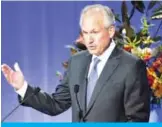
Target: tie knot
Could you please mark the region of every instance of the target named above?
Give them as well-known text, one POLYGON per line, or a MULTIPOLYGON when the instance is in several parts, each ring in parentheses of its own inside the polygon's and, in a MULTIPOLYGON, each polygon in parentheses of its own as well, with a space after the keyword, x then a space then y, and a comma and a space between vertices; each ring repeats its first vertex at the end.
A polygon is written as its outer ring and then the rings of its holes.
POLYGON ((99 63, 100 61, 101 60, 97 57, 93 59, 94 65, 99 63))
POLYGON ((93 59, 93 63, 94 61, 93 66, 95 70, 97 66, 97 65, 100 61, 100 59, 96 57, 96 58, 93 59))

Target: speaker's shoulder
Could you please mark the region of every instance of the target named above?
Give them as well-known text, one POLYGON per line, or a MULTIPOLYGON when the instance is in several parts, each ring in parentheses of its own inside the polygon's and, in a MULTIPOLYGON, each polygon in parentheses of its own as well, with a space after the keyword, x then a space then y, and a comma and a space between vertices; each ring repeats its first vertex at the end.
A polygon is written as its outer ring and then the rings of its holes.
POLYGON ((90 55, 88 51, 86 50, 82 50, 84 51, 80 51, 72 56, 72 58, 76 59, 79 58, 84 57, 90 55))
POLYGON ((142 59, 140 59, 140 58, 133 54, 129 52, 124 50, 125 49, 120 49, 122 54, 120 55, 122 55, 122 59, 127 61, 136 62, 142 59))

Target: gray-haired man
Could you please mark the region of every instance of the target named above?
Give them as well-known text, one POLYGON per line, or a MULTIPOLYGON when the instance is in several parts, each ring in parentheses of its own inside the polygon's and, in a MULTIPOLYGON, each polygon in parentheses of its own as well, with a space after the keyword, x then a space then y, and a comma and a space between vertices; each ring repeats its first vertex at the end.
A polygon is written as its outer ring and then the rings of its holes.
MULTIPOLYGON (((44 113, 51 115, 56 115, 61 113, 67 110, 72 105, 72 118, 73 122, 91 122, 89 121, 98 122, 120 122, 126 121, 130 122, 141 121, 148 121, 149 117, 149 89, 147 81, 146 71, 146 67, 143 61, 122 50, 118 48, 113 40, 113 37, 115 33, 115 25, 114 27, 115 20, 114 15, 108 7, 101 5, 89 5, 82 10, 80 21, 80 26, 82 31, 84 42, 88 50, 79 53, 75 55, 70 58, 69 63, 68 69, 60 85, 57 86, 56 92, 50 95, 44 92, 39 92, 33 97, 27 100, 22 104, 25 106, 29 106, 44 113)), ((5 63, 2 67, 2 70, 6 78, 11 85, 16 89, 19 96, 20 102, 29 96, 33 93, 35 89, 27 83, 24 79, 23 73, 19 70, 20 71, 14 71, 8 66, 5 63)))

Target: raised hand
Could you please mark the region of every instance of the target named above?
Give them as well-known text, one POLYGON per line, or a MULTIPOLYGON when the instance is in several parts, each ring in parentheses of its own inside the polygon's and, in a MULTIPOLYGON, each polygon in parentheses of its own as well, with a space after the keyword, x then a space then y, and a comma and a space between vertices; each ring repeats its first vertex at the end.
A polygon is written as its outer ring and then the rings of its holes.
POLYGON ((1 67, 3 73, 5 77, 9 84, 17 90, 18 90, 23 86, 24 82, 24 77, 22 72, 19 67, 17 63, 15 63, 14 67, 15 71, 8 66, 7 64, 3 64, 1 67))

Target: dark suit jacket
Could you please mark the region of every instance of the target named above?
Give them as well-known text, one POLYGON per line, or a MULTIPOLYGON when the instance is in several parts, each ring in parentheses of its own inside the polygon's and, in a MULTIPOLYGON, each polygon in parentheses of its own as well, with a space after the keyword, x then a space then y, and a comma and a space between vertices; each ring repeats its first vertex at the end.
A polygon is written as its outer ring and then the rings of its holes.
MULTIPOLYGON (((53 116, 61 113, 68 109, 72 105, 72 121, 75 122, 81 121, 82 122, 90 121, 97 122, 136 121, 145 121, 145 122, 149 120, 150 104, 149 86, 148 85, 146 73, 146 68, 144 62, 135 57, 119 48, 116 47, 113 51, 104 68, 98 80, 90 101, 88 108, 86 108, 86 87, 87 83, 86 80, 92 55, 89 54, 88 51, 83 51, 71 57, 69 61, 69 66, 67 71, 61 84, 56 87, 56 92, 50 95, 44 92, 40 92, 33 97, 26 100, 23 105, 31 107, 42 112, 53 116), (79 102, 83 111, 83 115, 82 119, 79 119, 79 109, 76 101, 76 97, 74 91, 74 85, 79 83, 80 87, 78 95, 79 102)), ((28 86, 25 98, 33 93, 35 88, 28 86)), ((19 100, 20 102, 20 96, 19 100)))

